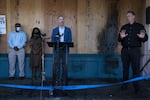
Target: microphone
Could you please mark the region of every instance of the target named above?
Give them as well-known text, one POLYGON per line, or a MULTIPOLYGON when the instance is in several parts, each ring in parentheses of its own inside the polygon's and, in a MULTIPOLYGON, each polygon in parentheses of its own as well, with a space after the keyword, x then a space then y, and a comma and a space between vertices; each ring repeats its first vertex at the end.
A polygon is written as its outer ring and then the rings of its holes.
POLYGON ((63 36, 65 34, 61 34, 61 36, 59 32, 56 34, 56 38, 59 38, 63 36))
POLYGON ((42 39, 46 39, 47 34, 45 33, 41 33, 41 36, 40 36, 42 39))
POLYGON ((61 37, 58 35, 60 35, 59 32, 56 34, 56 38, 57 38, 61 37))
POLYGON ((62 37, 64 34, 63 33, 59 36, 62 37))
POLYGON ((46 33, 42 33, 41 36, 44 37, 48 35, 46 33))

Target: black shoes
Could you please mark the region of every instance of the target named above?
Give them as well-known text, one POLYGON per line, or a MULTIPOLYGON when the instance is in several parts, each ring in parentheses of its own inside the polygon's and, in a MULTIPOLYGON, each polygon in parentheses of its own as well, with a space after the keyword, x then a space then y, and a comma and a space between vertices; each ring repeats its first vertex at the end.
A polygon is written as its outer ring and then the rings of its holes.
POLYGON ((14 80, 16 78, 14 77, 9 77, 9 80, 14 80))
POLYGON ((134 93, 137 94, 139 93, 140 89, 141 88, 137 87, 135 88, 134 89, 134 93))
MULTIPOLYGON (((9 77, 9 80, 15 80, 15 77, 9 77)), ((19 80, 24 80, 26 78, 24 77, 19 77, 19 80)))
MULTIPOLYGON (((135 87, 134 85, 134 93, 137 94, 139 93, 140 89, 140 87, 138 86, 135 87)), ((128 85, 126 84, 124 85, 122 85, 121 88, 122 91, 126 91, 128 89, 128 85)))
POLYGON ((122 85, 121 88, 121 90, 127 90, 128 89, 128 85, 126 84, 127 85, 122 85))
POLYGON ((19 77, 20 80, 24 80, 26 78, 24 77, 19 77))

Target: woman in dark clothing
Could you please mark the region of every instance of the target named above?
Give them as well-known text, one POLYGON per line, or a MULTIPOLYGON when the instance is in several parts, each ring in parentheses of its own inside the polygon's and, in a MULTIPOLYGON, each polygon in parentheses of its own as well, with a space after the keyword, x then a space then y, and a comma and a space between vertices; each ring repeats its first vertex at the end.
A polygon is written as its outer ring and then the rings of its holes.
POLYGON ((31 54, 30 59, 30 66, 32 70, 32 78, 34 81, 37 77, 37 71, 39 73, 38 78, 41 78, 41 73, 42 59, 42 42, 41 33, 39 29, 40 28, 35 27, 32 32, 32 35, 30 41, 31 54))

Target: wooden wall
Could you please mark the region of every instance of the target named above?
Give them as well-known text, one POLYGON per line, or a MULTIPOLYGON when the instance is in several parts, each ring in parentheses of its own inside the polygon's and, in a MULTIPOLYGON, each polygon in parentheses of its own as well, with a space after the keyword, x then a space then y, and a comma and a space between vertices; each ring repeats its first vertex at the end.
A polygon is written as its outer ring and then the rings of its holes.
MULTIPOLYGON (((27 32, 28 36, 29 37, 30 37, 33 27, 39 27, 43 33, 47 33, 48 36, 52 35, 51 34, 52 28, 56 27, 57 25, 57 16, 62 15, 65 17, 65 22, 67 26, 71 27, 73 35, 73 40, 75 43, 75 47, 70 51, 73 53, 86 53, 90 54, 93 53, 97 53, 97 34, 100 33, 105 26, 107 21, 108 13, 111 9, 110 7, 110 3, 116 1, 118 2, 118 5, 115 5, 118 7, 119 15, 119 21, 118 25, 119 29, 122 24, 126 23, 126 12, 129 10, 134 10, 137 14, 137 19, 138 23, 143 21, 143 17, 145 5, 145 0, 0 0, 0 14, 3 14, 7 16, 7 35, 0 35, 0 53, 8 53, 7 36, 8 36, 10 31, 14 30, 14 23, 19 22, 23 25, 23 29, 27 32)), ((51 49, 47 47, 46 48, 46 53, 50 53, 51 49)), ((116 52, 120 52, 120 45, 116 48, 116 52)), ((30 51, 29 46, 25 47, 28 54, 30 51)))
MULTIPOLYGON (((118 18, 119 22, 118 25, 119 29, 125 22, 126 24, 126 12, 131 9, 131 10, 135 11, 136 15, 136 19, 138 23, 139 22, 145 24, 145 8, 146 10, 145 3, 146 3, 145 0, 120 0, 118 8, 119 12, 119 20, 118 18)), ((116 52, 120 52, 121 47, 120 42, 117 48, 116 47, 116 52)))
MULTIPOLYGON (((6 53, 7 51, 7 43, 6 38, 7 40, 7 35, 0 35, 0 53, 6 53)), ((7 9, 6 5, 6 1, 4 0, 0 0, 0 15, 6 15, 7 14, 7 10, 6 7, 7 9)))

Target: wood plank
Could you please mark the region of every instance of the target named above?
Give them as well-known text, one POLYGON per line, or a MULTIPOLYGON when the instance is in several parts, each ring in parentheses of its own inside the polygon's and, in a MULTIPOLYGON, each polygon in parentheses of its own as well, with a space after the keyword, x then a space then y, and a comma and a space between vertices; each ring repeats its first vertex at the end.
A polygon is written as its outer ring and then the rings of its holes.
MULTIPOLYGON (((71 53, 87 53, 91 54, 93 53, 97 53, 97 37, 100 32, 106 27, 107 17, 108 19, 108 14, 110 10, 110 3, 115 1, 117 0, 31 0, 18 0, 0 0, 0 14, 6 14, 7 16, 7 34, 6 36, 0 36, 0 43, 1 47, 0 49, 0 53, 7 53, 8 46, 3 44, 7 44, 7 36, 8 36, 10 31, 14 30, 14 25, 16 22, 20 22, 23 26, 24 29, 27 33, 30 38, 33 27, 39 27, 43 33, 47 33, 48 37, 49 36, 50 38, 52 29, 57 26, 57 16, 62 15, 65 17, 65 21, 66 25, 67 26, 71 27, 73 35, 73 41, 75 42, 75 46, 71 51, 71 53)), ((120 29, 120 26, 126 23, 126 12, 129 10, 133 10, 136 12, 137 16, 137 20, 138 22, 142 22, 144 20, 143 17, 145 5, 145 0, 119 0, 118 8, 119 16, 119 21, 118 26, 120 29)), ((46 53, 52 53, 52 49, 51 49, 46 46, 46 53)), ((121 46, 119 45, 116 49, 116 53, 120 53, 120 50, 121 46)), ((29 52, 30 54, 30 50, 28 45, 26 50, 28 54, 29 52)))
MULTIPOLYGON (((7 44, 6 46, 7 40, 7 34, 5 35, 0 35, 0 53, 4 53, 7 52, 7 44)), ((6 0, 0 0, 0 15, 6 15, 6 6, 7 2, 6 0)), ((6 16, 6 20, 7 20, 7 16, 6 16)))
MULTIPOLYGON (((136 21, 142 23, 144 19, 143 18, 143 14, 146 14, 144 13, 143 12, 145 8, 145 1, 144 0, 120 0, 119 3, 118 9, 119 11, 119 17, 118 15, 119 19, 118 23, 119 21, 118 26, 120 30, 121 26, 127 23, 126 15, 128 10, 133 10, 136 14, 136 21), (130 3, 128 2, 130 1, 130 3)), ((119 53, 120 53, 122 47, 120 43, 119 43, 116 49, 116 52, 119 53)))
POLYGON ((78 29, 78 53, 97 53, 97 36, 101 31, 104 27, 106 23, 107 16, 107 12, 108 6, 106 1, 104 0, 81 0, 83 1, 78 0, 78 18, 77 23, 78 21, 77 25, 78 29))
MULTIPOLYGON (((77 4, 76 0, 44 0, 44 21, 45 19, 44 24, 45 28, 44 29, 48 36, 51 36, 52 30, 53 28, 58 26, 57 19, 57 17, 61 15, 64 16, 65 20, 65 25, 71 28, 73 37, 73 41, 75 44, 75 46, 72 50, 71 48, 71 53, 76 53, 77 51, 76 40, 77 34, 76 30, 77 26, 76 21, 77 23, 76 18, 77 20, 76 16, 77 10, 76 12, 77 4)), ((46 51, 47 53, 52 52, 52 49, 51 49, 46 46, 46 51)))

